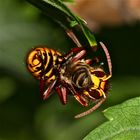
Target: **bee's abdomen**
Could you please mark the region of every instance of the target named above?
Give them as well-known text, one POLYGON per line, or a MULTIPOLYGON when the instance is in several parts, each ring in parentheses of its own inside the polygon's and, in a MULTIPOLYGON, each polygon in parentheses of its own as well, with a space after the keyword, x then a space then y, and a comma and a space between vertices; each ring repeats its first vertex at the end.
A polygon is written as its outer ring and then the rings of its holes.
POLYGON ((59 67, 58 66, 62 61, 62 57, 60 53, 52 49, 41 47, 37 48, 36 48, 29 53, 27 59, 27 66, 30 72, 31 71, 33 75, 34 76, 39 79, 42 78, 47 79, 48 81, 55 78, 55 68, 59 67))

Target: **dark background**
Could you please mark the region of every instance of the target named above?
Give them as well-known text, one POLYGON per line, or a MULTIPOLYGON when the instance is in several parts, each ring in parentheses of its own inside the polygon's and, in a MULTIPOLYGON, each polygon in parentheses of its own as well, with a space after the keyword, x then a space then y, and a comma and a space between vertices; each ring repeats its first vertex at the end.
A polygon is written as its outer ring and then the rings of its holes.
POLYGON ((73 118, 75 114, 79 113, 85 110, 71 95, 69 98, 69 103, 65 106, 61 105, 57 96, 58 95, 54 93, 47 101, 43 101, 40 96, 39 89, 39 81, 35 80, 26 69, 26 55, 31 48, 39 44, 47 44, 48 47, 54 48, 64 53, 71 49, 72 45, 71 41, 66 35, 63 29, 61 29, 58 25, 48 18, 42 15, 39 10, 38 10, 23 0, 11 0, 13 1, 6 0, 4 1, 0 0, 1 4, 0 5, 0 140, 73 140, 79 140, 81 139, 92 130, 105 121, 107 120, 103 115, 102 111, 110 106, 115 105, 129 99, 140 95, 140 41, 140 22, 136 22, 132 24, 123 25, 115 27, 102 27, 99 31, 94 33, 98 42, 101 41, 105 43, 109 50, 113 65, 113 76, 111 82, 111 88, 110 95, 105 103, 98 110, 87 116, 78 120, 73 118))

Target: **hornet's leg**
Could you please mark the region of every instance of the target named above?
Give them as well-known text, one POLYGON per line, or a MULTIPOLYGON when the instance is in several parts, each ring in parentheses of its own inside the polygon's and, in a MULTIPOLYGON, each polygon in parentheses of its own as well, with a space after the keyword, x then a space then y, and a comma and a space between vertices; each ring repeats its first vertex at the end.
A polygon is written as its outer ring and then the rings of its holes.
POLYGON ((84 57, 86 53, 86 51, 82 46, 81 48, 75 47, 76 48, 72 48, 71 51, 64 55, 65 60, 69 59, 71 57, 76 53, 76 54, 74 57, 78 57, 76 55, 78 55, 82 56, 80 58, 80 59, 84 57))
POLYGON ((86 58, 85 63, 89 65, 93 64, 93 63, 92 59, 87 59, 86 58))
POLYGON ((67 102, 67 97, 68 91, 66 87, 61 86, 57 86, 55 89, 59 96, 61 102, 64 106, 67 102))
POLYGON ((43 98, 44 100, 48 98, 51 94, 51 92, 53 89, 55 85, 57 80, 54 80, 48 87, 43 94, 43 98))
MULTIPOLYGON (((76 44, 77 47, 71 49, 71 51, 69 53, 64 56, 65 59, 67 59, 70 57, 75 53, 79 54, 78 56, 77 55, 75 59, 77 58, 80 59, 83 58, 83 55, 85 54, 85 50, 84 50, 84 47, 80 43, 75 35, 71 30, 68 30, 66 31, 67 35, 70 37, 75 44, 76 44), (84 54, 83 54, 83 50, 84 50, 84 54), (79 58, 79 55, 80 55, 81 57, 79 58), (80 53, 80 54, 79 53, 80 53)), ((73 60, 75 60, 73 59, 73 60)))
POLYGON ((95 106, 94 106, 90 109, 86 111, 75 116, 75 118, 80 118, 89 114, 101 106, 101 104, 107 99, 103 98, 98 102, 97 102, 95 106))
POLYGON ((82 46, 78 40, 75 35, 71 30, 67 30, 66 32, 67 34, 77 46, 77 47, 81 48, 79 47, 83 47, 82 46))
POLYGON ((83 99, 78 92, 74 89, 73 85, 69 85, 69 87, 68 87, 71 92, 72 94, 73 92, 73 95, 78 102, 82 105, 84 106, 88 106, 87 102, 84 100, 83 99))
POLYGON ((44 94, 44 90, 46 81, 45 80, 41 78, 40 81, 40 90, 41 96, 44 94))
POLYGON ((82 49, 84 50, 82 50, 74 56, 71 60, 73 63, 83 58, 84 58, 85 54, 86 54, 86 50, 82 49))
POLYGON ((75 94, 74 96, 77 101, 82 105, 84 106, 88 106, 88 104, 83 100, 79 94, 75 94))
POLYGON ((101 60, 97 57, 96 57, 92 59, 89 59, 85 60, 85 63, 89 65, 95 65, 93 66, 98 65, 100 67, 104 65, 104 63, 99 61, 101 60))

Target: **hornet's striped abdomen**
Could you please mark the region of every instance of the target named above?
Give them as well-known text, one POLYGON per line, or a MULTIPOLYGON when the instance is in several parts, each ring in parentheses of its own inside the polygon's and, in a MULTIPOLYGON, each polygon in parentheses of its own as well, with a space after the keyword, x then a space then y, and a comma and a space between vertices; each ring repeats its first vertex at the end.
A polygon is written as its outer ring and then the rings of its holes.
POLYGON ((80 90, 81 88, 85 88, 89 87, 90 83, 91 85, 91 81, 89 73, 89 66, 84 64, 85 63, 78 62, 80 63, 76 63, 76 65, 73 65, 72 70, 73 68, 72 79, 72 80, 75 86, 77 86, 80 90))
POLYGON ((59 52, 49 48, 47 48, 44 46, 40 46, 30 51, 27 57, 27 66, 29 70, 32 74, 34 76, 38 79, 43 78, 41 79, 45 79, 49 82, 50 80, 54 80, 55 78, 55 74, 54 70, 58 68, 59 68, 60 65, 62 61, 62 56, 59 52))

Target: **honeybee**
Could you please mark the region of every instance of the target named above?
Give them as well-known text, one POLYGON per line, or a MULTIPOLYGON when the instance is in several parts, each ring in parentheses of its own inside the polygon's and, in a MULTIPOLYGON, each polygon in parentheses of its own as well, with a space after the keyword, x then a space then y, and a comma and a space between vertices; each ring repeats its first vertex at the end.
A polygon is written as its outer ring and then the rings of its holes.
POLYGON ((43 99, 46 99, 51 95, 53 88, 59 96, 60 100, 62 104, 66 105, 68 100, 67 98, 68 94, 72 94, 78 102, 82 105, 86 107, 90 105, 92 101, 94 103, 96 104, 90 109, 86 111, 75 116, 75 118, 79 118, 84 116, 92 112, 98 108, 106 99, 109 87, 109 82, 108 82, 112 75, 112 66, 110 56, 108 51, 105 45, 101 42, 100 43, 101 46, 105 53, 108 65, 109 71, 108 75, 101 66, 95 66, 95 64, 92 59, 85 59, 86 53, 87 53, 85 48, 80 46, 80 44, 76 38, 72 36, 70 36, 77 45, 79 47, 73 48, 72 48, 70 52, 64 55, 57 51, 52 49, 45 46, 41 46, 41 45, 36 47, 29 52, 27 56, 27 67, 28 69, 34 77, 40 80, 40 91, 43 96, 43 99))

